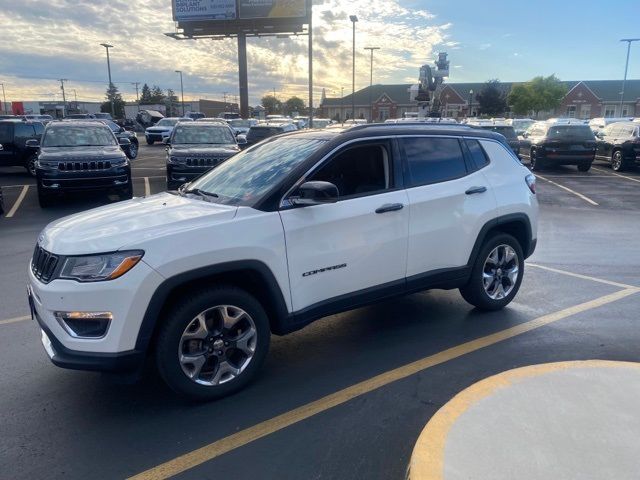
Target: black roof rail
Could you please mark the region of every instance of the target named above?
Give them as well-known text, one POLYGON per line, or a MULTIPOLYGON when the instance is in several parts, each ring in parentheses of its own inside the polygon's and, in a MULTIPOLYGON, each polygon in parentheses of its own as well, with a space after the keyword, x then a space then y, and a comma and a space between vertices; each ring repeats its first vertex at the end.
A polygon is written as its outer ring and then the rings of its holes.
POLYGON ((448 122, 418 122, 381 123, 361 124, 350 127, 347 131, 354 131, 378 127, 393 127, 397 128, 408 127, 422 127, 427 128, 436 127, 457 128, 470 129, 470 125, 448 122))

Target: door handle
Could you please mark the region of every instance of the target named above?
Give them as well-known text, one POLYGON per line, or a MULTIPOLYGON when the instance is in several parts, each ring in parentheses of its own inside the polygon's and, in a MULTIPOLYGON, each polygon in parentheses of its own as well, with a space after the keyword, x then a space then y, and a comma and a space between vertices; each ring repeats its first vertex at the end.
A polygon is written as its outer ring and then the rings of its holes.
POLYGON ((487 191, 487 188, 483 186, 478 186, 480 187, 475 186, 477 187, 472 187, 467 190, 466 190, 465 194, 468 195, 483 193, 487 191))
POLYGON ((394 203, 392 204, 385 204, 378 208, 375 212, 376 214, 380 214, 388 212, 398 211, 403 209, 404 205, 400 203, 394 203))

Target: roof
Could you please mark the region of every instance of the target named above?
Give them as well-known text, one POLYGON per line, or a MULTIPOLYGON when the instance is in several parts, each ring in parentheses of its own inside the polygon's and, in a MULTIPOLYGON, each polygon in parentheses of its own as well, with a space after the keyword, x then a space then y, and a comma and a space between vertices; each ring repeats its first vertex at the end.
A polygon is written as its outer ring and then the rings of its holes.
MULTIPOLYGON (((385 94, 394 102, 400 104, 417 103, 411 100, 409 90, 412 84, 397 84, 385 85, 377 84, 355 92, 355 105, 370 105, 369 97, 373 103, 385 94), (371 90, 371 97, 368 96, 371 90)), ((622 84, 622 80, 587 80, 582 82, 598 97, 604 102, 616 102, 620 100, 620 93, 622 84)), ((475 82, 473 83, 445 83, 444 85, 452 88, 462 98, 467 101, 470 89, 474 91, 472 102, 476 102, 476 94, 481 91, 486 82, 475 82)), ((625 87, 625 101, 631 101, 640 99, 640 79, 636 80, 627 80, 625 87)), ((352 95, 350 94, 342 98, 325 98, 322 103, 324 107, 341 105, 345 107, 352 105, 352 95)), ((500 82, 499 88, 506 94, 510 92, 513 86, 526 82, 500 82)), ((582 81, 564 81, 568 92, 582 81)))

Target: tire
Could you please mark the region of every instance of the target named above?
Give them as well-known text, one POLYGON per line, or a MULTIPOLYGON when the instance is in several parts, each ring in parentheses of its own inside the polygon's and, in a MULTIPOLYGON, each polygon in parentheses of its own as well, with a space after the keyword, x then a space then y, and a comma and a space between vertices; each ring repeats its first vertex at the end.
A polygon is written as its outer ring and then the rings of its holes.
POLYGON ((230 286, 218 286, 204 289, 182 297, 169 309, 162 322, 156 343, 156 360, 159 373, 170 388, 180 394, 196 401, 207 401, 226 396, 242 388, 256 376, 266 357, 270 342, 270 328, 267 316, 262 306, 252 295, 241 289, 230 286), (228 325, 235 323, 231 330, 221 328, 225 324, 223 312, 227 312, 228 325), (243 347, 235 348, 239 338, 243 340, 243 347), (201 321, 203 317, 207 328, 203 330, 201 321), (240 337, 234 338, 236 328, 240 337), (187 362, 193 358, 195 362, 187 362))
POLYGON ((591 169, 592 163, 593 162, 585 162, 577 165, 578 170, 581 172, 587 172, 591 169))
POLYGON ((535 149, 531 149, 530 154, 530 160, 531 170, 534 171, 540 171, 544 166, 544 165, 543 161, 538 158, 537 157, 537 153, 535 149))
POLYGON ((137 158, 139 150, 139 145, 137 141, 132 141, 130 146, 128 150, 127 157, 132 160, 137 158))
POLYGON ((119 194, 120 200, 128 200, 133 198, 133 186, 131 177, 130 176, 127 187, 125 187, 121 190, 119 194))
POLYGON ((152 145, 156 142, 154 140, 147 138, 146 141, 147 145, 152 145))
POLYGON ((25 167, 29 175, 34 178, 36 177, 36 169, 35 164, 37 160, 38 156, 34 154, 34 155, 30 156, 26 163, 25 167))
POLYGON ((44 208, 48 208, 52 206, 54 202, 52 196, 43 193, 42 189, 38 184, 38 198, 39 206, 44 209, 44 208))
POLYGON ((625 171, 626 166, 623 155, 621 150, 617 150, 612 153, 611 162, 611 169, 617 172, 625 171))
MULTIPOLYGON (((513 236, 499 232, 486 239, 475 260, 469 281, 464 287, 460 288, 460 293, 466 301, 480 310, 493 311, 502 309, 512 301, 520 287, 524 272, 524 257, 521 245, 513 236), (515 255, 505 266, 494 269, 489 257, 497 250, 498 254, 497 259, 501 261, 500 254, 502 247, 509 247, 515 255), (517 272, 510 277, 508 273, 504 275, 508 267, 512 272, 512 265, 516 264, 517 272), (507 295, 500 296, 500 285, 502 285, 502 293, 507 295), (485 288, 485 276, 487 281, 489 288, 485 288), (491 296, 490 291, 496 295, 491 296), (509 287, 507 292, 504 287, 509 287)), ((507 259, 503 254, 502 259, 507 259)))

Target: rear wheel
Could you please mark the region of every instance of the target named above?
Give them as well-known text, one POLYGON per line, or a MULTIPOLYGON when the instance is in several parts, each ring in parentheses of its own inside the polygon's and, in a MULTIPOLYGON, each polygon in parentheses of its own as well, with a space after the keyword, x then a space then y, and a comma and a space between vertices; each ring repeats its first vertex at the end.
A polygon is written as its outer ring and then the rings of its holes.
POLYGON ((578 166, 577 167, 580 172, 585 172, 589 171, 592 165, 592 162, 585 162, 578 164, 578 166))
POLYGON ((469 281, 464 287, 460 288, 460 293, 467 302, 482 310, 497 310, 503 308, 511 302, 519 290, 524 271, 524 257, 521 245, 513 236, 503 233, 496 233, 486 240, 475 261, 469 281))
POLYGON ((624 170, 626 166, 624 162, 624 158, 622 152, 623 151, 617 150, 612 154, 611 166, 614 171, 619 172, 624 170))
POLYGON ((180 298, 167 314, 157 339, 156 358, 159 371, 164 380, 174 391, 196 400, 210 400, 231 394, 244 386, 256 376, 268 352, 270 340, 270 330, 267 315, 259 302, 244 290, 229 286, 221 286, 202 290, 191 295, 180 298))
POLYGON ((154 140, 147 138, 146 141, 147 145, 152 145, 154 144, 154 140))

